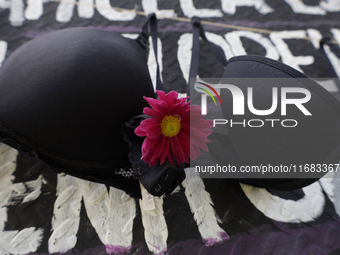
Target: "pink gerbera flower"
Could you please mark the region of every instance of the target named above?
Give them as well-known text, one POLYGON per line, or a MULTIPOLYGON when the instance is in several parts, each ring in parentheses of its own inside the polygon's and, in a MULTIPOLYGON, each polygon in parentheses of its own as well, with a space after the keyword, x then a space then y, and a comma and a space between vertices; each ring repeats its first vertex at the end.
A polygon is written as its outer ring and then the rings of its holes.
POLYGON ((190 158, 196 161, 197 155, 201 156, 200 148, 204 151, 209 151, 206 143, 210 142, 206 137, 212 133, 211 129, 213 125, 212 120, 204 120, 199 106, 190 105, 190 102, 186 102, 186 98, 182 98, 178 99, 178 92, 172 91, 166 94, 162 91, 157 91, 159 101, 153 98, 143 97, 152 108, 145 107, 143 113, 151 117, 142 121, 139 127, 135 128, 135 135, 142 137, 146 136, 142 146, 142 159, 151 166, 155 165, 159 161, 160 165, 164 163, 166 158, 174 166, 174 158, 177 163, 188 163, 190 158))

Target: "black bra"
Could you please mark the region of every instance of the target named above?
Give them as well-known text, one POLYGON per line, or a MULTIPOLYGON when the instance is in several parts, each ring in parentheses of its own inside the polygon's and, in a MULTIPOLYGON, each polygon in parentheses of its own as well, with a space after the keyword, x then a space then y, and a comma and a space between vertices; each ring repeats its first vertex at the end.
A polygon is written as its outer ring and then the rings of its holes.
MULTIPOLYGON (((138 171, 138 179, 134 178, 137 172, 129 160, 129 143, 137 141, 126 142, 123 135, 120 131, 123 124, 130 121, 133 117, 142 114, 143 107, 149 106, 142 96, 155 97, 154 91, 147 66, 146 49, 148 44, 149 30, 151 31, 155 55, 157 60, 157 21, 154 15, 150 14, 137 40, 132 40, 124 37, 119 34, 91 28, 73 28, 61 30, 38 37, 21 46, 5 60, 0 70, 0 141, 47 163, 51 169, 85 179, 110 185, 122 189, 132 196, 137 197, 141 196, 139 181, 153 194, 158 195, 171 192, 173 183, 180 183, 184 178, 184 170, 167 164, 158 169, 148 170, 157 172, 143 179, 145 171, 138 171), (168 174, 172 177, 162 181, 168 174)), ((157 73, 157 89, 164 89, 157 73)), ((135 153, 131 157, 140 160, 141 156, 135 153)))
MULTIPOLYGON (((232 119, 236 122, 252 119, 271 119, 276 120, 275 124, 267 121, 261 128, 239 125, 227 126, 230 138, 238 154, 242 160, 242 164, 253 166, 263 165, 268 166, 287 166, 286 170, 296 174, 290 175, 286 172, 281 175, 275 173, 278 179, 255 179, 250 182, 258 186, 282 190, 296 189, 308 185, 324 175, 328 170, 335 171, 340 160, 340 102, 329 92, 310 78, 296 70, 280 62, 260 56, 238 56, 230 59, 227 64, 222 79, 232 80, 234 85, 238 86, 246 96, 248 87, 253 87, 254 93, 254 103, 257 109, 269 109, 272 104, 272 87, 278 88, 278 95, 283 94, 282 89, 301 88, 310 92, 310 100, 302 105, 311 115, 304 115, 300 109, 294 105, 286 105, 286 115, 282 115, 282 111, 278 110, 268 116, 260 116, 256 115, 245 108, 244 116, 233 115, 231 94, 226 90, 221 90, 221 99, 225 103, 222 108, 224 119, 232 119), (296 179, 287 179, 283 176, 291 177, 296 175, 296 179), (245 70, 240 73, 240 69, 245 70)), ((288 93, 287 97, 304 98, 304 93, 288 93)), ((256 121, 253 125, 262 125, 263 122, 256 121)), ((278 102, 278 108, 283 107, 278 102)))
MULTIPOLYGON (((157 25, 155 15, 150 15, 143 27, 142 32, 136 40, 127 39, 118 34, 90 28, 72 28, 58 31, 33 39, 16 50, 5 60, 0 70, 0 141, 48 164, 54 171, 66 173, 77 177, 110 185, 121 189, 134 197, 141 197, 139 180, 152 195, 170 194, 185 177, 183 167, 174 167, 167 163, 161 166, 150 167, 141 160, 141 139, 135 136, 133 132, 143 117, 139 116, 147 105, 142 96, 155 97, 147 65, 146 50, 150 27, 155 55, 157 52, 157 25)), ((322 105, 317 116, 324 116, 335 126, 329 127, 322 125, 313 128, 303 125, 297 134, 288 141, 285 149, 296 149, 297 154, 302 155, 312 145, 323 144, 307 157, 317 156, 323 159, 333 155, 331 162, 338 159, 338 144, 340 136, 335 130, 340 130, 339 104, 332 96, 317 85, 313 83, 315 103, 322 105), (318 133, 321 128, 327 128, 327 132, 318 133), (309 127, 308 137, 302 136, 309 127), (330 111, 329 116, 324 112, 330 111)), ((303 75, 281 63, 261 57, 249 56, 233 58, 227 62, 224 53, 220 47, 208 41, 198 18, 193 18, 193 45, 190 77, 196 77, 198 68, 199 40, 200 36, 207 42, 216 58, 226 67, 223 77, 264 77, 262 71, 284 74, 293 77, 303 75), (244 73, 245 68, 257 64, 257 71, 244 73)), ((227 136, 226 151, 232 150, 236 158, 245 155, 245 160, 251 163, 254 157, 261 158, 260 146, 268 146, 271 156, 275 157, 284 152, 269 142, 263 143, 263 137, 267 134, 253 134, 240 129, 227 136), (248 146, 245 139, 252 139, 254 146, 248 146)), ((289 189, 301 187, 312 181, 289 180, 281 185, 281 189, 289 189), (286 185, 295 182, 292 186, 286 185)), ((259 186, 276 188, 272 180, 240 180, 259 186)), ((157 68, 157 89, 163 89, 157 68)), ((225 117, 229 115, 228 106, 222 110, 225 117)), ((221 93, 222 100, 229 95, 221 93)))
MULTIPOLYGON (((224 120, 228 120, 229 124, 224 131, 215 130, 208 138, 212 141, 208 145, 210 151, 214 151, 214 155, 206 157, 195 162, 195 166, 204 165, 232 165, 238 168, 242 167, 263 166, 286 166, 285 170, 295 171, 295 175, 284 172, 281 175, 275 172, 271 178, 259 178, 260 174, 224 174, 228 178, 235 178, 244 183, 278 190, 294 190, 310 184, 320 178, 328 172, 339 171, 340 153, 340 102, 329 92, 313 80, 297 70, 278 61, 264 57, 251 55, 234 57, 226 61, 224 54, 220 47, 208 41, 212 53, 225 68, 222 77, 217 83, 230 83, 240 89, 245 97, 244 106, 245 110, 243 115, 234 115, 234 96, 229 89, 220 89, 220 98, 223 105, 220 109, 224 120), (311 96, 310 100, 303 105, 313 114, 306 117, 297 106, 287 105, 287 115, 282 116, 279 103, 276 111, 267 116, 258 116, 246 108, 248 87, 252 87, 256 98, 254 103, 257 109, 268 109, 272 105, 273 97, 272 88, 275 87, 278 91, 278 97, 283 88, 300 88, 310 92, 311 96), (286 124, 292 126, 292 120, 298 120, 298 125, 293 128, 279 126, 271 127, 272 122, 259 128, 242 125, 251 119, 255 119, 254 125, 259 125, 259 119, 287 119, 286 124), (230 120, 240 124, 230 126, 230 120), (273 178, 274 174, 279 178, 273 178)), ((191 82, 188 88, 188 93, 195 91, 194 87, 198 68, 199 44, 199 36, 207 41, 202 27, 199 18, 193 18, 193 37, 192 59, 190 73, 191 82)), ((324 38, 320 43, 320 52, 323 59, 324 65, 328 67, 330 77, 336 84, 340 83, 323 49, 323 45, 327 44, 334 53, 340 58, 338 45, 332 44, 331 40, 324 38)), ((294 93, 297 98, 303 94, 294 93)), ((294 95, 293 93, 288 94, 287 98, 294 95)), ((212 177, 208 174, 202 176, 212 177)))

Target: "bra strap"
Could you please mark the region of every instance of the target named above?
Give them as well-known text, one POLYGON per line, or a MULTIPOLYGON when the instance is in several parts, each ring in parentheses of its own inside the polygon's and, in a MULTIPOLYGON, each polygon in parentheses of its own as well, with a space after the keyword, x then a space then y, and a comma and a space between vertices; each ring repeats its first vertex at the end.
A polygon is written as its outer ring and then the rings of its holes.
POLYGON ((200 47, 200 43, 199 39, 200 37, 209 44, 210 51, 211 51, 219 62, 224 66, 226 66, 227 62, 224 52, 221 47, 209 41, 206 36, 205 33, 203 26, 201 24, 201 19, 198 17, 194 16, 192 19, 193 32, 193 36, 192 51, 190 68, 189 75, 187 90, 187 96, 190 96, 190 78, 196 78, 198 72, 199 58, 200 47))
POLYGON ((157 23, 157 19, 155 14, 154 13, 148 15, 147 19, 142 28, 142 32, 141 32, 136 40, 143 48, 146 48, 148 44, 148 39, 151 32, 151 35, 155 59, 157 65, 156 82, 156 89, 159 90, 164 90, 164 87, 162 82, 160 78, 159 64, 158 61, 157 40, 158 36, 157 23), (149 31, 149 26, 150 28, 150 34, 149 31))
POLYGON ((338 76, 326 53, 325 52, 324 45, 325 45, 329 46, 330 50, 340 59, 340 52, 339 45, 333 43, 330 37, 324 37, 320 42, 320 51, 322 54, 323 62, 327 69, 331 78, 338 78, 338 76))

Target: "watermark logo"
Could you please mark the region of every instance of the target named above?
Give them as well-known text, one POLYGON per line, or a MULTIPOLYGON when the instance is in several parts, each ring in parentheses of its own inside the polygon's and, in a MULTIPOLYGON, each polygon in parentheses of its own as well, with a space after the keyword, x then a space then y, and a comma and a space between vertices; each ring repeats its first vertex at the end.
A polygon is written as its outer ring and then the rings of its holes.
MULTIPOLYGON (((303 104, 307 103, 311 98, 311 93, 307 89, 295 87, 281 87, 281 115, 287 115, 287 105, 291 104, 296 106, 304 115, 312 115, 306 108, 303 104), (292 99, 286 97, 291 93, 301 94, 305 97, 292 99)), ((222 102, 220 96, 216 90, 227 89, 231 92, 233 100, 233 115, 244 115, 245 98, 244 94, 241 89, 234 85, 228 84, 222 84, 210 85, 200 82, 195 82, 205 86, 214 92, 218 98, 222 107, 222 102)), ((278 88, 273 86, 272 91, 272 104, 269 109, 261 110, 255 108, 253 102, 253 88, 248 86, 247 91, 247 105, 250 112, 256 115, 261 116, 269 115, 275 112, 278 106, 278 88)), ((202 93, 201 98, 201 102, 202 114, 205 115, 207 114, 207 95, 202 93)), ((197 88, 207 93, 213 100, 216 106, 217 105, 213 95, 206 89, 197 86, 197 88)))
MULTIPOLYGON (((231 84, 208 84, 200 81, 196 81, 195 86, 195 91, 201 93, 200 101, 201 107, 201 115, 207 115, 207 103, 209 96, 217 107, 217 103, 214 97, 217 97, 220 103, 221 107, 223 107, 223 102, 220 96, 222 91, 227 90, 231 93, 232 99, 232 116, 248 115, 245 112, 246 106, 250 113, 257 116, 268 116, 279 110, 280 116, 285 116, 289 115, 289 111, 287 114, 287 108, 292 109, 286 106, 291 105, 290 107, 296 107, 304 116, 312 116, 312 113, 306 108, 305 104, 309 102, 311 98, 311 92, 305 88, 284 86, 276 86, 263 88, 268 91, 269 89, 271 92, 264 95, 254 94, 254 88, 257 86, 261 86, 261 84, 256 84, 252 87, 247 87, 242 91, 238 86, 231 84), (254 106, 254 102, 260 101, 262 100, 269 101, 271 102, 270 107, 266 107, 266 109, 258 109, 254 106)), ((236 124, 241 124, 245 127, 261 127, 268 123, 273 127, 275 122, 281 122, 281 126, 286 127, 294 127, 298 124, 296 120, 292 119, 271 119, 255 119, 245 120, 237 123, 231 119, 230 120, 224 119, 214 119, 214 125, 221 124, 225 124, 229 123, 231 127, 236 124)))
MULTIPOLYGON (((208 88, 212 91, 214 92, 214 93, 218 98, 220 102, 220 103, 222 107, 222 102, 220 97, 216 90, 210 85, 206 84, 207 83, 198 82, 197 83, 202 85, 208 88)), ((202 90, 208 94, 213 100, 215 104, 216 107, 217 105, 216 101, 213 95, 206 89, 199 87, 197 87, 197 88, 202 90)), ((206 103, 206 100, 205 101, 206 103)), ((206 109, 206 106, 205 107, 206 109)))

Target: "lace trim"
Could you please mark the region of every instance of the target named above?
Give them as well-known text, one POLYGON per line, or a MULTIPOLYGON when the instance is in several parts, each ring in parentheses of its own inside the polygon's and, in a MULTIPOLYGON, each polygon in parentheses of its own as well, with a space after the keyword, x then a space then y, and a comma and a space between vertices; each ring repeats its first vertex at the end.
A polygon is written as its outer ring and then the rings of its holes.
POLYGON ((133 168, 120 168, 119 170, 115 172, 115 174, 123 176, 123 177, 131 179, 131 178, 136 179, 138 178, 135 175, 133 170, 131 169, 133 168))

